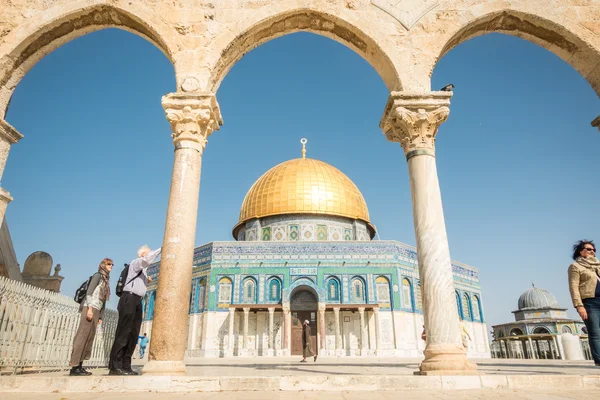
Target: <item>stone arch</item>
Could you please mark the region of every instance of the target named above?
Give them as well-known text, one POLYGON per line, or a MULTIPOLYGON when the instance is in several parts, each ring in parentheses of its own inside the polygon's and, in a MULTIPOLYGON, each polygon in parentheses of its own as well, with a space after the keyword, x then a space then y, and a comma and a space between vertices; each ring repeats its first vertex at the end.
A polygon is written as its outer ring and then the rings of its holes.
POLYGON ((324 304, 326 301, 326 293, 324 289, 320 288, 313 282, 307 278, 300 278, 287 288, 282 291, 282 303, 289 303, 293 294, 297 291, 302 290, 308 290, 314 293, 319 303, 323 302, 324 304))
POLYGON ((29 70, 47 54, 70 41, 86 34, 106 28, 116 28, 128 31, 144 38, 161 50, 172 63, 176 44, 171 42, 176 36, 171 32, 172 28, 143 2, 129 2, 126 8, 113 3, 107 5, 105 0, 94 0, 92 1, 77 1, 57 5, 33 15, 29 20, 7 35, 4 39, 5 45, 0 46, 0 111, 0 118, 4 118, 13 92, 20 81, 29 70))
MULTIPOLYGON (((582 34, 578 33, 562 24, 534 14, 510 9, 501 9, 469 20, 460 26, 447 37, 438 42, 439 47, 433 52, 437 54, 429 72, 430 76, 435 66, 440 59, 451 50, 467 40, 490 33, 501 33, 522 38, 540 46, 550 51, 568 63, 586 78, 596 93, 600 96, 600 44, 595 45, 584 40, 582 34)), ((553 17, 558 19, 566 17, 560 14, 553 17)))
POLYGON ((279 12, 248 24, 230 41, 209 53, 218 55, 218 58, 209 62, 211 75, 207 84, 207 91, 216 92, 224 78, 236 62, 253 49, 273 39, 292 33, 304 31, 324 36, 343 44, 354 51, 371 64, 378 73, 390 91, 402 90, 402 85, 399 73, 391 58, 380 45, 380 41, 371 33, 376 27, 368 27, 370 34, 356 24, 338 15, 307 8, 300 8, 279 12))

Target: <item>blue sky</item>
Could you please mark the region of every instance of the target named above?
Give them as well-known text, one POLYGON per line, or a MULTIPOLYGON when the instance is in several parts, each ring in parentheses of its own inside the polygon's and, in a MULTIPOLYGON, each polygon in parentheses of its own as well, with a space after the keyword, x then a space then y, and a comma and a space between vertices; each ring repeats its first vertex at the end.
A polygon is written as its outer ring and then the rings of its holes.
MULTIPOLYGON (((600 168, 600 134, 589 124, 600 112, 600 101, 582 75, 551 53, 524 40, 502 35, 488 35, 468 41, 447 54, 438 64, 432 77, 435 90, 451 82, 456 85, 449 120, 441 127, 437 142, 437 162, 452 258, 479 268, 483 293, 484 312, 490 325, 510 321, 520 293, 535 284, 552 292, 572 317, 566 278, 572 242, 583 237, 600 241, 598 172, 600 168)), ((17 86, 6 119, 26 137, 12 148, 1 185, 14 196, 6 216, 20 264, 32 251, 47 250, 62 267, 62 292, 69 296, 96 268, 102 257, 112 257, 119 267, 132 259, 141 243, 157 248, 162 243, 173 158, 169 127, 160 104, 161 96, 175 90, 173 66, 157 48, 133 34, 112 29, 86 35, 65 45, 41 60, 17 86)), ((210 137, 204 154, 196 244, 230 239, 244 195, 256 179, 275 164, 300 156, 300 137, 308 138, 308 156, 326 161, 346 173, 362 191, 381 237, 415 245, 407 167, 400 145, 386 141, 378 126, 389 92, 374 69, 358 55, 334 40, 299 32, 267 43, 246 55, 231 70, 217 92, 225 125, 210 137)))

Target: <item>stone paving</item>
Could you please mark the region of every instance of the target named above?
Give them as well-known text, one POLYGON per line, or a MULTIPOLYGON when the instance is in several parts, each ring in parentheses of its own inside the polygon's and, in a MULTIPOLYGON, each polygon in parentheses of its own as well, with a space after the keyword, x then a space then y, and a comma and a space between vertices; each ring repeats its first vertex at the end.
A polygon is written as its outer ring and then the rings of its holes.
MULTIPOLYGON (((461 390, 452 391, 434 390, 409 391, 367 392, 362 391, 346 392, 243 392, 211 393, 188 393, 184 394, 174 393, 170 394, 160 393, 143 393, 143 400, 157 400, 161 399, 178 400, 269 400, 273 399, 282 400, 362 400, 366 398, 388 400, 408 399, 413 400, 454 400, 458 399, 481 400, 562 400, 570 399, 577 400, 598 399, 598 390, 589 390, 572 392, 556 390, 552 391, 544 390, 471 390, 467 391, 461 390)), ((2 400, 93 400, 97 399, 110 400, 123 400, 123 394, 80 393, 74 394, 49 394, 15 393, 2 395, 2 400)))

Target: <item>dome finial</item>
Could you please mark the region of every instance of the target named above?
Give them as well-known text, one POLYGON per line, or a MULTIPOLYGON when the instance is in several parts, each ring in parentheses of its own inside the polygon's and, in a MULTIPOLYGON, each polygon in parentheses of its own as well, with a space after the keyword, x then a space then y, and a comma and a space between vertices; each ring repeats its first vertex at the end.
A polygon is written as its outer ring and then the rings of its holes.
POLYGON ((307 140, 306 138, 302 138, 300 141, 302 145, 302 158, 305 159, 306 157, 306 146, 307 140))

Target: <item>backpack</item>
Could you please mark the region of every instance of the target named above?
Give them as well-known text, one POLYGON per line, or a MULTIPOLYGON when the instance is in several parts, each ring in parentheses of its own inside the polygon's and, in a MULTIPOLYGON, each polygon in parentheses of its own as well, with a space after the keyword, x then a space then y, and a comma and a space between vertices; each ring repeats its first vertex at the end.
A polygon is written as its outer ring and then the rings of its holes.
POLYGON ((130 280, 126 282, 127 277, 129 272, 129 264, 124 264, 125 266, 120 275, 116 286, 115 293, 119 298, 123 294, 124 288, 127 284, 131 283, 134 280, 138 278, 141 274, 143 270, 142 270, 134 277, 130 280))
POLYGON ((92 274, 88 280, 84 281, 76 291, 74 298, 74 299, 77 303, 81 304, 82 302, 86 297, 88 288, 91 281, 93 276, 92 274))

